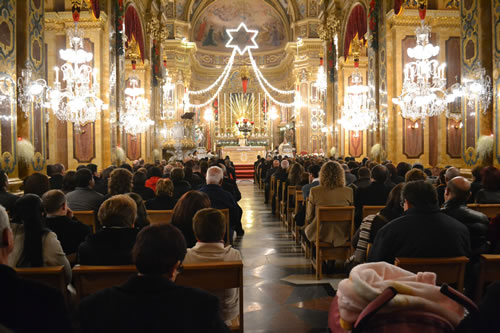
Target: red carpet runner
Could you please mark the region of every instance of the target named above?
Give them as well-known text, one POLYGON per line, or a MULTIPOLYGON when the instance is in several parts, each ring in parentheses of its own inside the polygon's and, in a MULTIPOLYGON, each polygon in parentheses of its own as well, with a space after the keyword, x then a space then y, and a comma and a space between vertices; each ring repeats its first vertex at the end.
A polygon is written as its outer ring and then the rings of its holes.
POLYGON ((239 165, 235 165, 235 167, 236 175, 237 179, 253 179, 254 177, 254 168, 253 164, 241 164, 239 165))

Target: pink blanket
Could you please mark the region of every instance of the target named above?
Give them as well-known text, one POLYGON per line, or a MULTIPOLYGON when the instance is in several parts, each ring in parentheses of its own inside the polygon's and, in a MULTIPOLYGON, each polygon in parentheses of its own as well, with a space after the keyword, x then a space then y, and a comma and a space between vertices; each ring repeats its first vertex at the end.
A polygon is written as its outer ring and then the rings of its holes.
POLYGON ((342 326, 347 329, 351 328, 364 308, 387 288, 392 286, 399 292, 388 304, 384 306, 381 312, 390 312, 402 310, 412 310, 430 312, 443 317, 456 327, 464 317, 464 311, 463 307, 439 292, 439 287, 435 285, 436 279, 435 273, 427 272, 415 274, 384 262, 360 264, 351 271, 349 278, 341 281, 337 291, 339 310, 342 326))

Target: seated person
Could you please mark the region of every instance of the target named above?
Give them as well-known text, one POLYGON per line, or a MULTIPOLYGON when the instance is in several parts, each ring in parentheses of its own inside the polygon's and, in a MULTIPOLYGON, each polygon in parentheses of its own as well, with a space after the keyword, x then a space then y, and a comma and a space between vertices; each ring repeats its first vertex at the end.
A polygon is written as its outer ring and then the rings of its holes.
MULTIPOLYGON (((185 258, 184 263, 198 263, 228 261, 238 261, 242 260, 240 252, 229 245, 225 248, 224 243, 224 237, 226 229, 226 220, 224 214, 219 210, 212 208, 206 208, 198 211, 193 219, 193 228, 197 241, 196 245, 192 249, 187 249, 187 253, 185 258)), ((213 294, 219 297, 222 306, 221 311, 223 320, 229 325, 233 319, 237 318, 239 313, 238 300, 238 288, 220 291, 213 294)))
POLYGON ((196 245, 196 238, 193 229, 193 218, 197 211, 202 209, 211 207, 211 203, 209 198, 206 194, 199 191, 189 191, 182 196, 173 209, 171 223, 178 228, 183 233, 188 249, 196 245))
POLYGON ((384 261, 393 264, 396 257, 427 258, 469 256, 471 251, 470 246, 470 236, 466 226, 455 219, 439 211, 437 192, 433 185, 423 180, 409 182, 404 186, 402 195, 404 215, 390 222, 378 231, 368 258, 368 262, 384 261))
POLYGON ((150 200, 146 201, 145 205, 148 210, 171 210, 175 207, 176 202, 173 197, 174 186, 172 181, 167 178, 163 178, 157 181, 156 188, 156 197, 150 200))
POLYGON ((496 204, 500 203, 500 170, 494 167, 490 166, 485 168, 481 170, 482 184, 482 188, 478 191, 476 195, 475 202, 481 204, 496 204))
POLYGON ((65 276, 67 283, 71 282, 72 273, 70 264, 61 246, 56 234, 45 227, 43 222, 43 208, 41 199, 37 195, 31 194, 26 194, 17 201, 15 206, 16 214, 16 220, 12 227, 14 238, 14 249, 9 256, 9 266, 14 267, 33 267, 56 266, 64 266, 65 276))
POLYGON ((0 170, 0 205, 1 205, 8 211, 6 212, 10 213, 12 217, 14 214, 14 209, 16 201, 19 199, 19 196, 13 194, 8 192, 8 186, 9 184, 8 179, 8 175, 2 170, 0 170))
MULTIPOLYGON (((331 161, 324 164, 320 171, 320 185, 311 189, 307 205, 305 235, 310 242, 316 241, 317 221, 315 215, 317 206, 353 206, 353 189, 345 186, 345 175, 344 170, 338 162, 331 161)), ((331 243, 335 246, 343 246, 350 238, 350 222, 335 223, 335 225, 322 225, 319 232, 320 241, 331 243)))
POLYGON ((165 332, 168 328, 168 332, 230 332, 221 318, 219 300, 214 296, 202 290, 178 286, 174 283, 176 278, 182 271, 182 262, 186 254, 186 244, 181 232, 171 224, 145 226, 138 235, 132 253, 133 259, 139 274, 132 277, 124 284, 103 290, 82 300, 79 309, 79 315, 83 333, 118 332, 165 332))
POLYGON ((75 190, 68 193, 66 197, 69 208, 73 211, 88 211, 92 210, 96 211, 103 200, 103 196, 97 192, 93 189, 95 184, 94 179, 90 170, 86 168, 80 168, 75 175, 76 182, 76 186, 75 190))
POLYGON ((191 186, 184 178, 185 176, 183 168, 178 167, 174 167, 171 172, 171 176, 170 176, 174 186, 173 196, 175 200, 177 200, 190 190, 191 190, 191 186))
POLYGON ((14 249, 14 237, 10 228, 9 218, 4 208, 0 206, 0 293, 2 301, 0 307, 0 322, 2 326, 0 332, 16 332, 20 333, 39 332, 45 332, 64 333, 72 331, 64 299, 59 291, 34 281, 26 280, 19 277, 14 269, 8 266, 9 257, 14 249), (5 330, 5 326, 9 331, 5 330))
POLYGON ((45 220, 46 226, 56 234, 66 255, 69 255, 77 252, 79 246, 91 232, 90 227, 73 218, 73 214, 67 205, 64 193, 60 190, 51 190, 42 195, 42 203, 46 213, 45 220))
POLYGON ((87 238, 80 246, 78 252, 78 262, 82 265, 128 265, 132 263, 132 259, 130 254, 137 235, 137 231, 134 227, 134 223, 137 215, 137 206, 133 199, 126 195, 116 195, 103 202, 98 213, 98 219, 104 227, 95 234, 91 234, 87 238))
POLYGON ((154 198, 155 194, 155 192, 150 188, 145 186, 147 179, 146 175, 142 172, 135 172, 133 176, 133 187, 132 192, 139 194, 145 202, 146 201, 154 198))

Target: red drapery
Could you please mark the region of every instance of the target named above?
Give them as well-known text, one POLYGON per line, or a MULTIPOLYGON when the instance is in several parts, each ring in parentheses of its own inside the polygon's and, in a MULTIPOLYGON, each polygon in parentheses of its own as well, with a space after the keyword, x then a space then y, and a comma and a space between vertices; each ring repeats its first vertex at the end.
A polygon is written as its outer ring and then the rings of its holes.
POLYGON ((362 5, 358 4, 352 10, 348 20, 345 36, 344 45, 344 56, 346 60, 349 54, 350 45, 355 36, 358 35, 358 38, 365 40, 365 35, 367 31, 367 16, 365 11, 362 5))
POLYGON ((90 0, 90 5, 92 9, 93 16, 97 19, 101 18, 100 17, 100 4, 99 0, 90 0))
POLYGON ((402 8, 402 7, 404 0, 394 0, 394 12, 397 16, 399 14, 402 8))
POLYGON ((144 47, 144 40, 142 28, 139 16, 134 6, 129 6, 126 11, 125 16, 125 33, 127 37, 128 42, 133 36, 138 44, 142 61, 144 62, 144 54, 145 56, 144 47))

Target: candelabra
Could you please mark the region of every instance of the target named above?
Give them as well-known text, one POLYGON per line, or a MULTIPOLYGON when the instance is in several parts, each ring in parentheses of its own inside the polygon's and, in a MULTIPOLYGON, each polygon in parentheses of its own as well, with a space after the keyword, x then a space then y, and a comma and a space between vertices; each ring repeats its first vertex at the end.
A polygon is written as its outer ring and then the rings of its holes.
POLYGON ((102 100, 97 96, 99 92, 99 86, 97 78, 97 70, 88 65, 84 65, 93 59, 93 54, 85 51, 83 48, 83 32, 78 30, 76 22, 74 29, 70 29, 68 33, 70 49, 60 50, 60 57, 67 62, 59 68, 55 66, 56 77, 54 85, 49 92, 49 104, 57 118, 60 120, 74 123, 77 130, 87 123, 95 121, 98 113, 101 109, 103 104, 102 100), (62 73, 65 84, 65 88, 63 90, 59 77, 59 69, 62 73))
MULTIPOLYGON (((21 108, 25 115, 27 117, 32 105, 37 104, 39 105, 44 104, 44 93, 47 86, 46 81, 42 79, 34 79, 32 67, 30 61, 28 60, 25 65, 25 67, 21 72, 21 77, 18 78, 18 103, 20 104, 21 108)), ((48 122, 48 116, 47 119, 48 122)))
POLYGON ((244 118, 243 118, 241 122, 240 121, 236 121, 236 125, 238 129, 243 135, 245 139, 245 145, 249 144, 248 143, 248 137, 252 131, 253 130, 254 122, 252 121, 249 122, 248 119, 244 118))

